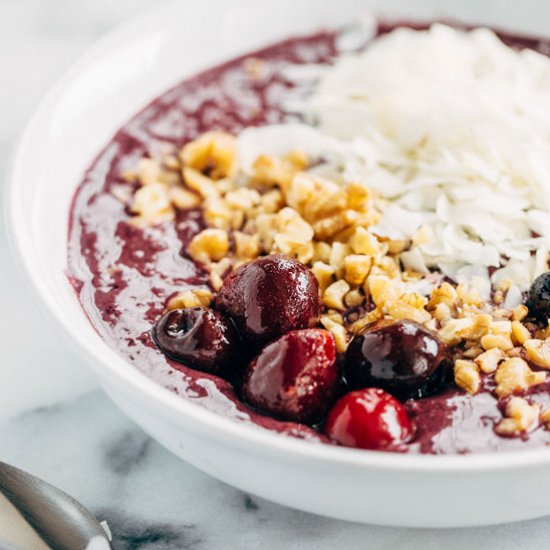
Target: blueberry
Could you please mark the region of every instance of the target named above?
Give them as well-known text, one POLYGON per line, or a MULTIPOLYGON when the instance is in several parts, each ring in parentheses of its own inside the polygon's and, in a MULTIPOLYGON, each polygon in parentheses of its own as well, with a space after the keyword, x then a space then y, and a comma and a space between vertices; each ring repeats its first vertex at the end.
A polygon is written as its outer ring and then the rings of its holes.
POLYGON ((544 273, 535 279, 528 292, 526 304, 529 309, 530 314, 537 319, 544 321, 550 317, 550 271, 544 273))

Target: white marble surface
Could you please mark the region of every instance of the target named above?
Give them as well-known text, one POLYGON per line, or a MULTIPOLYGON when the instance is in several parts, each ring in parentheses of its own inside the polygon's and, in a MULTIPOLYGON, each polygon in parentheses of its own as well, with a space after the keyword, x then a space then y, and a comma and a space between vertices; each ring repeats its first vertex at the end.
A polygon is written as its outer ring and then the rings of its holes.
MULTIPOLYGON (((1 226, 0 247, 0 458, 35 473, 75 496, 109 524, 114 532, 113 548, 150 550, 199 549, 347 549, 355 548, 424 550, 455 549, 541 550, 549 547, 550 518, 500 527, 442 531, 393 529, 349 524, 293 511, 241 493, 203 474, 172 456, 142 433, 111 404, 65 341, 58 336, 48 319, 30 297, 8 251, 6 232, 1 226)), ((0 0, 0 169, 2 173, 15 138, 37 100, 60 71, 97 36, 135 12, 155 3, 149 0, 0 0)))

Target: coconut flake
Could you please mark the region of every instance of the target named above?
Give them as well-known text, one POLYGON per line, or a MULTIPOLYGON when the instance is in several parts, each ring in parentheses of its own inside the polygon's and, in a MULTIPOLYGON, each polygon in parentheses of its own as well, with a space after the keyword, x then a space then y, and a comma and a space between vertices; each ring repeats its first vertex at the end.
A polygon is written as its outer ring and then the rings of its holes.
POLYGON ((482 281, 483 293, 488 294, 491 281, 494 285, 506 280, 523 292, 537 274, 547 270, 550 241, 550 58, 530 50, 517 51, 505 45, 487 28, 466 32, 436 23, 427 32, 401 28, 371 41, 364 51, 341 55, 334 65, 319 70, 319 79, 310 97, 299 106, 305 119, 312 125, 295 124, 246 130, 239 138, 239 151, 244 168, 249 169, 254 159, 261 153, 280 155, 295 147, 324 162, 317 170, 338 181, 356 181, 371 187, 381 198, 382 219, 372 230, 381 236, 410 240, 421 225, 432 235, 428 242, 416 245, 401 256, 404 266, 423 271, 434 268, 458 282, 473 276, 482 281), (488 268, 497 268, 490 278, 488 268))

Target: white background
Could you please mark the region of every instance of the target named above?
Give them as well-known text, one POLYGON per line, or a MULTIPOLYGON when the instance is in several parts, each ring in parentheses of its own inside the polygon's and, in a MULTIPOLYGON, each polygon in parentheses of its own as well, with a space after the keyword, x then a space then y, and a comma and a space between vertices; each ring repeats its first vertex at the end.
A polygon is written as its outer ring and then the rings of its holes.
MULTIPOLYGON (((247 507, 247 497, 187 466, 150 441, 126 419, 97 391, 95 382, 30 297, 8 250, 6 230, 1 224, 0 239, 0 459, 9 460, 50 480, 76 496, 109 522, 116 532, 115 549, 137 548, 140 533, 153 531, 160 534, 138 548, 162 550, 185 548, 288 549, 354 548, 391 549, 468 549, 549 549, 550 521, 546 519, 513 525, 478 529, 437 531, 390 529, 342 523, 288 510, 257 499, 247 507)), ((0 0, 0 179, 3 174, 14 141, 35 104, 62 69, 95 38, 134 13, 162 0, 0 0)), ((504 2, 494 2, 495 9, 504 2)))

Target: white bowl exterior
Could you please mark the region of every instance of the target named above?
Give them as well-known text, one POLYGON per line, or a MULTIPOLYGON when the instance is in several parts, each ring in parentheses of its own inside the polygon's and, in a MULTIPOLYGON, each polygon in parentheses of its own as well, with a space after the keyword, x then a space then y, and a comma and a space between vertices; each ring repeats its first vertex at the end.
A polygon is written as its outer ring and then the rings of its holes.
POLYGON ((239 488, 289 506, 342 519, 390 525, 433 527, 475 525, 512 521, 550 514, 550 455, 547 448, 508 454, 447 457, 391 455, 357 451, 295 441, 221 418, 156 386, 109 348, 90 326, 65 276, 67 223, 70 201, 83 172, 116 129, 146 103, 169 86, 203 68, 287 36, 345 24, 369 8, 386 15, 425 18, 447 16, 543 35, 550 19, 550 8, 535 2, 502 2, 446 1, 444 12, 437 0, 367 2, 363 0, 318 1, 308 0, 240 0, 239 1, 175 2, 141 16, 103 40, 76 64, 49 94, 29 124, 12 163, 8 205, 13 237, 24 267, 38 293, 69 336, 87 355, 111 398, 155 439, 195 466, 239 488))

